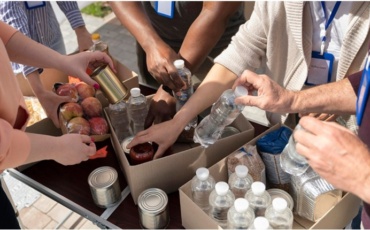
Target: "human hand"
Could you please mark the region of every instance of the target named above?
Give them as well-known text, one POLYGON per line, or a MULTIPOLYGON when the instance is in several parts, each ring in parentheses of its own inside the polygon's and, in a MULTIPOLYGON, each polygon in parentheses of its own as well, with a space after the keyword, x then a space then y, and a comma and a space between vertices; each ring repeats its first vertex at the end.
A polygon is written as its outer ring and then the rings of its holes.
POLYGON ((58 153, 53 155, 52 159, 61 164, 66 165, 71 165, 80 163, 80 162, 88 160, 90 156, 94 155, 96 152, 96 146, 91 137, 86 135, 74 134, 66 134, 57 138, 61 139, 58 142, 58 153))
POLYGON ((146 118, 144 127, 145 129, 149 127, 153 124, 156 124, 172 119, 176 112, 176 99, 160 87, 152 98, 148 112, 148 114, 146 118))
POLYGON ((250 70, 245 70, 239 78, 234 82, 233 88, 239 85, 241 85, 247 88, 249 93, 252 93, 253 91, 257 91, 257 96, 250 95, 236 98, 234 103, 241 104, 251 106, 255 106, 261 109, 273 112, 281 113, 288 112, 292 101, 294 96, 294 92, 286 90, 266 75, 258 75, 250 70))
POLYGON ((334 114, 318 113, 310 113, 306 114, 302 113, 299 113, 299 117, 308 116, 317 118, 318 120, 327 121, 335 121, 338 116, 334 114))
POLYGON ((151 126, 151 127, 136 134, 134 138, 127 146, 127 148, 131 148, 136 145, 147 142, 153 142, 157 144, 158 148, 153 158, 154 159, 160 158, 170 146, 172 146, 176 141, 183 129, 183 127, 177 126, 176 122, 172 119, 173 120, 166 121, 156 125, 151 126))
POLYGON ((78 44, 79 52, 83 52, 84 51, 89 50, 89 48, 93 45, 93 41, 92 40, 91 35, 87 30, 85 26, 80 26, 75 29, 76 37, 77 35, 77 40, 78 44))
POLYGON ((325 179, 335 187, 355 194, 366 200, 363 194, 358 193, 364 190, 364 184, 368 184, 368 175, 370 175, 370 152, 366 145, 353 133, 349 130, 333 122, 324 122, 314 118, 306 116, 302 118, 299 123, 304 128, 295 132, 294 137, 297 143, 296 148, 298 153, 306 157, 310 165, 319 175, 325 179))
POLYGON ((150 50, 146 50, 146 57, 147 67, 149 72, 156 80, 159 83, 167 86, 176 92, 180 90, 185 84, 182 80, 178 75, 177 70, 173 63, 176 60, 180 58, 178 54, 171 48, 167 44, 153 46, 150 50))

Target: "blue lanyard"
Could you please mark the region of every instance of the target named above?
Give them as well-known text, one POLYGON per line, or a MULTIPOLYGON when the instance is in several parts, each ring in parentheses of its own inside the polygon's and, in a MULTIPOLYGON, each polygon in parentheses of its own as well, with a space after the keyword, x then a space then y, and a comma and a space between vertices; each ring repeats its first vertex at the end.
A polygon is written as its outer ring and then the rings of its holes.
POLYGON ((324 1, 321 1, 321 5, 323 10, 326 21, 324 34, 321 34, 322 45, 321 46, 321 56, 323 53, 324 47, 325 45, 327 30, 332 22, 338 10, 341 3, 341 1, 337 1, 333 9, 331 15, 330 13, 329 19, 327 13, 326 5, 324 1))

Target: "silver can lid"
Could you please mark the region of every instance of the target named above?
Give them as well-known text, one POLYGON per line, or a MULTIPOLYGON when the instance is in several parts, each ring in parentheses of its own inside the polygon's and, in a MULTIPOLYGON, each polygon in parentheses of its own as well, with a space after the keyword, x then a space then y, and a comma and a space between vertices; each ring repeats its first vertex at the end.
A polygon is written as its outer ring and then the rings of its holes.
POLYGON ((138 203, 139 209, 143 212, 147 214, 155 215, 162 212, 167 208, 168 200, 167 194, 162 190, 157 188, 151 188, 144 191, 139 195, 138 199, 138 203))
POLYGON ((108 166, 104 166, 98 168, 91 172, 88 178, 88 182, 91 187, 97 189, 105 189, 111 187, 117 180, 118 176, 117 171, 113 168, 108 166))
POLYGON ((131 136, 126 138, 122 141, 121 145, 124 152, 124 153, 128 154, 130 153, 130 149, 126 147, 132 140, 134 137, 135 136, 131 136))

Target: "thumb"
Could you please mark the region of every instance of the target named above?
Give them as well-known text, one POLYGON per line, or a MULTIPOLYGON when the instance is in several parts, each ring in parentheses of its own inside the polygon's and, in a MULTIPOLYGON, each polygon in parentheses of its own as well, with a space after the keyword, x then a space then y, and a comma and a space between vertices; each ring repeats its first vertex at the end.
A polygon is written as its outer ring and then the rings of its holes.
POLYGON ((245 96, 239 97, 235 99, 235 103, 238 104, 240 104, 246 106, 254 106, 259 107, 259 101, 260 101, 258 97, 256 96, 247 95, 245 96))
POLYGON ((79 78, 87 84, 93 86, 96 90, 100 89, 100 85, 94 80, 85 72, 81 74, 79 78))

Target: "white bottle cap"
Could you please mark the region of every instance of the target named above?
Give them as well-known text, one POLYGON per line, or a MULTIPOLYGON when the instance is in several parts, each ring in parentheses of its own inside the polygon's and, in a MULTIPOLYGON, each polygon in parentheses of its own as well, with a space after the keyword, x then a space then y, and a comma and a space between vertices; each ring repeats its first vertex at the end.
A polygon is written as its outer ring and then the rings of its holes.
POLYGON ((180 59, 174 61, 174 65, 177 69, 181 69, 184 68, 185 64, 184 60, 180 59))
POLYGON ((201 167, 202 168, 198 168, 196 171, 196 175, 199 180, 204 181, 208 179, 209 175, 209 170, 207 168, 201 167))
POLYGON ((284 198, 278 197, 276 199, 275 197, 272 203, 274 209, 278 211, 282 211, 286 209, 287 207, 287 202, 284 198))
POLYGON ((258 218, 257 216, 254 220, 253 226, 254 224, 255 229, 268 229, 269 227, 269 220, 268 222, 267 218, 260 216, 258 218))
POLYGON ((134 89, 133 87, 130 91, 130 93, 132 97, 136 97, 140 96, 141 93, 140 88, 136 87, 134 89))
POLYGON ((242 165, 238 165, 237 167, 236 165, 235 171, 236 175, 240 178, 244 178, 248 175, 248 171, 249 171, 247 167, 248 166, 242 165))
POLYGON ((218 195, 222 196, 226 195, 229 190, 229 186, 226 182, 220 181, 222 182, 217 182, 215 186, 215 190, 218 195))
POLYGON ((244 198, 237 198, 234 203, 235 210, 239 213, 245 212, 249 207, 249 202, 244 198))
POLYGON ((234 88, 234 93, 236 97, 239 97, 248 95, 248 91, 245 87, 241 86, 236 86, 235 90, 234 88))
POLYGON ((262 195, 265 190, 265 184, 259 181, 255 181, 257 182, 253 182, 251 186, 253 194, 260 195, 262 195))

